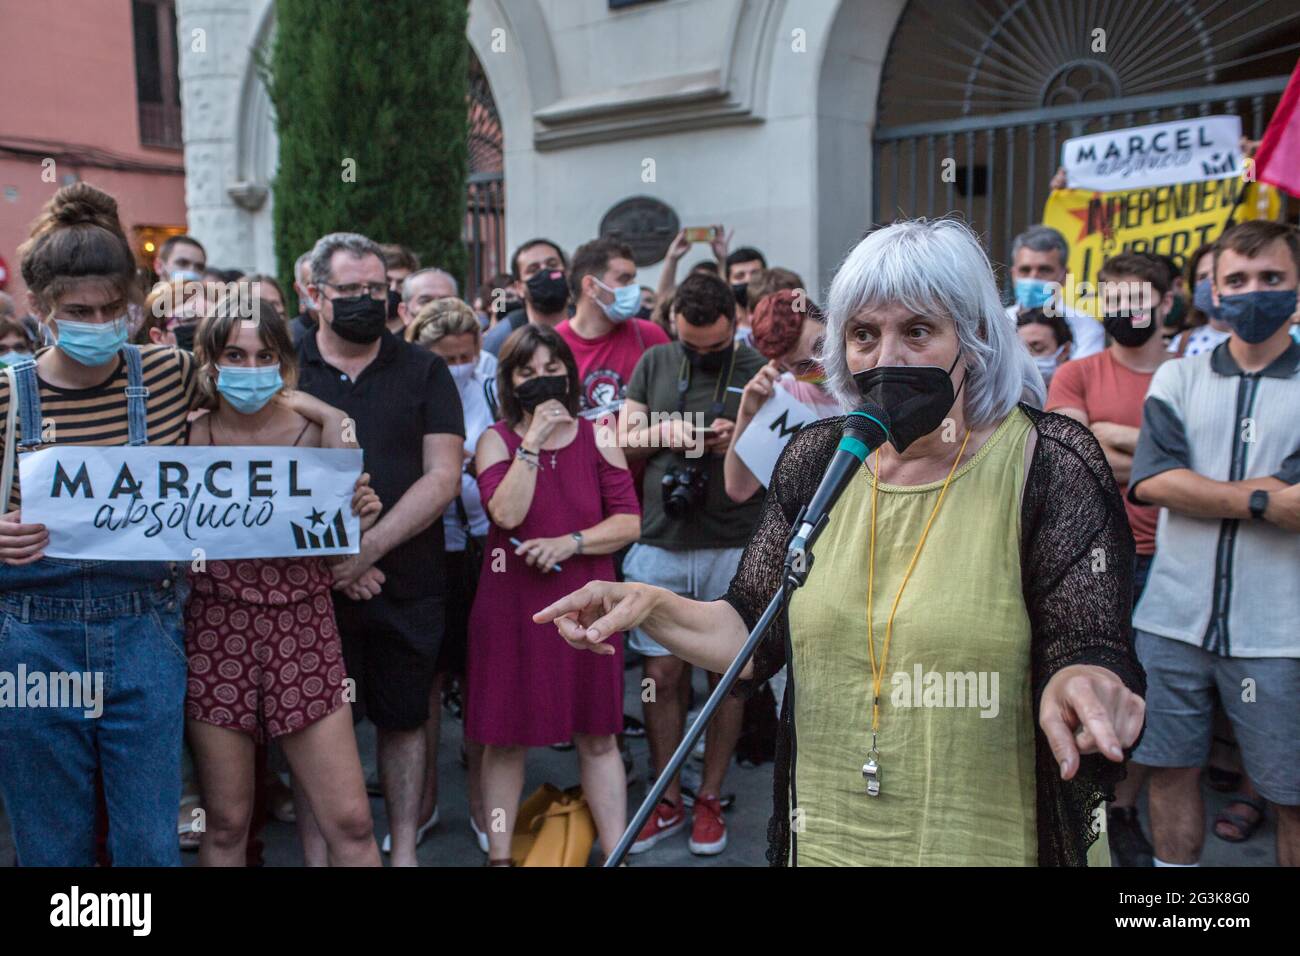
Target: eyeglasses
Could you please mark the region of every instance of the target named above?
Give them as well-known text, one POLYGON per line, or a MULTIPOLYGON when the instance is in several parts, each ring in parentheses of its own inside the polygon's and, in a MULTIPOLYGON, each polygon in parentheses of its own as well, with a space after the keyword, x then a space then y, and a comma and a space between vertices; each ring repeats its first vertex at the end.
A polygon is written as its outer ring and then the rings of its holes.
POLYGON ((386 300, 389 289, 387 282, 369 283, 351 283, 342 285, 326 282, 320 284, 337 290, 338 297, 351 298, 368 294, 372 299, 386 300))

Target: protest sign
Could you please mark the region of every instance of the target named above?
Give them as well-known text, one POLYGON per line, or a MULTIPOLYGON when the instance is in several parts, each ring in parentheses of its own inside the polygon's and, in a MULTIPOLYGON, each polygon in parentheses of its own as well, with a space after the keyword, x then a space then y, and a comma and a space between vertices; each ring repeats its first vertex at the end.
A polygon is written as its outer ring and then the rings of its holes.
POLYGON ((1201 245, 1218 238, 1232 215, 1235 222, 1257 218, 1277 218, 1280 197, 1274 188, 1247 182, 1237 177, 1109 193, 1072 189, 1051 192, 1044 208, 1043 223, 1062 232, 1070 247, 1066 282, 1061 291, 1066 305, 1095 316, 1097 272, 1108 259, 1123 252, 1145 252, 1170 256, 1180 263, 1201 245))
POLYGON ((226 447, 54 445, 20 457, 23 522, 45 524, 50 534, 47 557, 95 560, 176 560, 314 556, 357 553, 360 539, 359 519, 351 513, 351 497, 363 464, 361 450, 258 446, 226 447))
POLYGON ((776 387, 771 396, 758 411, 736 443, 736 454, 763 486, 767 487, 777 460, 784 446, 797 431, 810 422, 817 420, 818 416, 814 411, 795 399, 784 388, 776 387))
POLYGON ((1062 148, 1062 165, 1065 169, 1068 188, 1110 192, 1221 179, 1231 176, 1241 176, 1243 165, 1240 151, 1241 121, 1237 115, 1199 117, 1097 133, 1066 140, 1062 148))

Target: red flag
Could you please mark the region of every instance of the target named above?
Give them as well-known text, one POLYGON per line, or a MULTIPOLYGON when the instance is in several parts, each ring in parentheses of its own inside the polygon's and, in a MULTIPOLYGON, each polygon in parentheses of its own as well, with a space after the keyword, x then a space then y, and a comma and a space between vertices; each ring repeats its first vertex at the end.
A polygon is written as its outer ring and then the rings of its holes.
POLYGON ((1255 174, 1258 182, 1271 184, 1295 196, 1300 196, 1300 61, 1298 63, 1263 136, 1255 157, 1255 174))

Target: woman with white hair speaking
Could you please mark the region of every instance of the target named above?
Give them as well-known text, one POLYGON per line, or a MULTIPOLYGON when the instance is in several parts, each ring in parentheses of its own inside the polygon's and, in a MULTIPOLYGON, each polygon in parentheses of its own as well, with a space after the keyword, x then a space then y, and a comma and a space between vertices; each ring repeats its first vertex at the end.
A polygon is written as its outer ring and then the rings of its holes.
MULTIPOLYGON (((889 413, 889 441, 868 458, 829 514, 808 579, 742 671, 742 692, 790 665, 776 765, 768 857, 776 865, 1105 865, 1104 806, 1143 727, 1145 681, 1131 643, 1133 540, 1113 475, 1092 433, 1069 418, 1041 412, 1043 382, 1000 303, 989 261, 969 229, 953 220, 899 222, 871 233, 852 250, 831 284, 823 362, 834 391, 848 409, 871 401, 889 413)), ((781 583, 792 525, 817 488, 842 436, 842 417, 808 425, 790 440, 776 466, 759 525, 724 598, 698 603, 641 583, 592 582, 539 612, 573 647, 603 653, 605 637, 638 625, 685 661, 724 672, 781 583)))

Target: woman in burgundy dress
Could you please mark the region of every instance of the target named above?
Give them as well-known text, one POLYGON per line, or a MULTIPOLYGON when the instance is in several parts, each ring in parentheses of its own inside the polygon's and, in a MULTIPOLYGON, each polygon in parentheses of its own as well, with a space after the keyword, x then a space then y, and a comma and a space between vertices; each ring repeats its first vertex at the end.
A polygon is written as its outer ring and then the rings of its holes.
POLYGON ((531 614, 590 580, 615 580, 612 554, 637 538, 640 530, 639 508, 625 458, 612 433, 598 434, 590 421, 577 417, 580 381, 571 351, 556 332, 529 324, 514 332, 501 349, 497 382, 503 419, 481 435, 475 456, 481 495, 491 521, 482 574, 470 619, 466 736, 485 745, 482 769, 484 805, 506 810, 505 827, 489 827, 490 863, 509 866, 511 837, 522 789, 527 748, 573 740, 578 753, 582 786, 606 855, 614 848, 626 822, 625 774, 614 736, 622 731, 622 640, 609 641, 601 655, 581 654, 554 640, 548 625, 534 624, 531 614))

